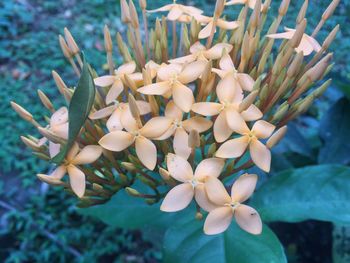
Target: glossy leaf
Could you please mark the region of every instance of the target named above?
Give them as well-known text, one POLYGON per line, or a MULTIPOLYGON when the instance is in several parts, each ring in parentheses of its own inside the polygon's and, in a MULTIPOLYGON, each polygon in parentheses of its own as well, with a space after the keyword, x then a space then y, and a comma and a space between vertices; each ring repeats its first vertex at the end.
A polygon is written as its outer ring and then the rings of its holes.
POLYGON ((165 235, 163 248, 164 262, 169 263, 187 262, 196 263, 226 263, 237 262, 241 263, 264 262, 282 263, 287 261, 284 253, 283 248, 275 234, 265 225, 261 235, 252 235, 242 230, 233 222, 228 230, 222 234, 209 236, 203 233, 203 221, 192 220, 182 220, 175 223, 172 227, 168 229, 165 235))
POLYGON ((333 163, 350 164, 350 141, 349 137, 350 133, 350 102, 347 98, 343 98, 333 105, 323 118, 321 122, 320 129, 320 138, 324 141, 324 145, 321 149, 319 153, 318 159, 320 163, 333 163))
POLYGON ((68 139, 66 145, 62 149, 52 160, 52 162, 57 163, 61 163, 64 159, 67 153, 73 144, 80 131, 84 124, 89 114, 94 102, 95 94, 95 88, 94 84, 93 79, 90 72, 90 67, 83 55, 83 66, 80 78, 71 100, 68 113, 69 117, 69 128, 68 139))
POLYGON ((251 201, 251 205, 259 212, 264 221, 273 221, 298 222, 311 219, 343 223, 350 223, 350 193, 349 189, 350 181, 350 168, 345 166, 337 165, 318 165, 286 171, 277 174, 261 186, 255 193, 251 201))

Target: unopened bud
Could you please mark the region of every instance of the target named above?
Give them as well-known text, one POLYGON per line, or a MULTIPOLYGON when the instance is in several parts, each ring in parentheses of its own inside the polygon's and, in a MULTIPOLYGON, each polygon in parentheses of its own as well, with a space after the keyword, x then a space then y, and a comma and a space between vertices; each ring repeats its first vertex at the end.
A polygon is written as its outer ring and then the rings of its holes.
POLYGON ((125 190, 127 193, 128 194, 131 196, 136 197, 140 197, 140 193, 135 189, 130 187, 126 187, 125 190))
POLYGON ((100 185, 96 183, 94 183, 92 184, 93 190, 94 190, 98 192, 103 192, 103 187, 100 185))
POLYGON ((39 151, 41 146, 30 139, 24 136, 20 136, 20 138, 24 144, 33 150, 38 151, 39 151))
POLYGON ((125 169, 130 172, 134 172, 137 168, 136 167, 133 163, 127 162, 121 162, 121 166, 125 169))
POLYGON ((322 47, 324 50, 328 49, 328 48, 334 40, 339 30, 339 23, 329 34, 324 41, 322 47))
POLYGON ((134 119, 139 120, 140 118, 140 114, 136 101, 134 97, 130 92, 128 96, 128 101, 129 107, 131 114, 132 115, 134 119))
POLYGON ((322 20, 326 20, 329 19, 329 16, 330 18, 338 5, 340 1, 341 0, 333 0, 324 12, 322 16, 322 20))
POLYGON ((300 103, 297 109, 298 114, 302 114, 306 112, 310 107, 312 104, 314 100, 314 97, 311 93, 310 95, 303 99, 300 103))
POLYGON ((38 129, 39 133, 50 141, 54 143, 62 143, 64 140, 60 137, 58 136, 54 133, 46 128, 40 127, 36 128, 38 129))
POLYGON ((291 0, 283 0, 281 4, 280 5, 278 12, 280 16, 284 16, 287 12, 289 7, 290 1, 291 0))
POLYGON ((287 126, 283 126, 274 133, 268 140, 266 144, 267 147, 271 149, 273 147, 278 144, 280 140, 284 137, 287 131, 287 126))
POLYGON ((280 121, 286 114, 288 112, 289 106, 288 102, 284 102, 286 103, 281 104, 276 111, 275 115, 274 113, 272 120, 270 121, 274 123, 280 121))
POLYGON ((37 92, 38 92, 38 95, 42 103, 46 108, 52 112, 56 111, 55 110, 53 105, 49 98, 44 94, 44 92, 39 89, 37 92))
POLYGON ((225 5, 225 0, 217 0, 216 2, 215 9, 214 13, 216 17, 220 17, 223 12, 225 5))
POLYGON ((262 12, 264 14, 266 14, 268 12, 271 2, 271 0, 265 0, 263 5, 261 13, 262 12))
POLYGON ((297 25, 296 30, 293 36, 290 40, 290 43, 291 47, 296 48, 298 47, 301 41, 305 31, 307 23, 307 21, 305 18, 297 25))
POLYGON ((292 62, 287 71, 287 76, 290 78, 294 77, 298 71, 299 71, 303 61, 304 57, 303 52, 301 51, 298 53, 297 53, 292 62))
POLYGON ((18 113, 20 117, 29 122, 31 122, 33 119, 33 117, 31 113, 30 113, 21 106, 16 103, 12 101, 10 102, 13 109, 18 113))
POLYGON ((301 8, 297 17, 296 22, 298 24, 302 22, 302 21, 305 17, 308 6, 308 0, 305 0, 301 8))
POLYGON ((134 28, 139 28, 139 23, 138 16, 135 5, 134 4, 132 0, 129 0, 129 5, 130 15, 131 23, 134 28))
POLYGON ((332 59, 333 55, 332 53, 329 53, 313 67, 306 72, 305 74, 310 80, 310 81, 314 82, 318 80, 322 77, 326 70, 328 66, 330 60, 332 59))
POLYGON ((57 87, 59 91, 62 95, 64 95, 66 90, 67 90, 67 87, 62 79, 56 71, 52 71, 52 75, 56 84, 57 87))
POLYGON ((105 25, 104 28, 104 38, 105 48, 106 52, 112 52, 112 41, 109 29, 107 25, 105 25))
POLYGON ((203 214, 199 212, 197 212, 195 216, 195 219, 198 220, 202 220, 203 218, 203 214))
POLYGON ((127 0, 120 0, 121 14, 121 19, 123 23, 130 23, 131 21, 129 7, 126 1, 127 0))
POLYGON ((47 183, 51 185, 56 185, 56 186, 60 185, 64 185, 64 181, 63 183, 60 179, 56 178, 53 176, 42 174, 37 174, 38 179, 42 181, 43 182, 47 183))
POLYGON ((145 200, 148 205, 152 205, 156 203, 157 203, 157 199, 153 198, 148 198, 145 200))
POLYGON ((200 136, 197 130, 194 129, 190 131, 188 139, 188 146, 193 149, 197 147, 200 147, 200 136))
POLYGON ((63 54, 66 58, 70 59, 72 56, 72 54, 65 40, 62 35, 59 35, 59 43, 63 54))
POLYGON ((137 90, 137 86, 134 80, 131 78, 126 74, 124 76, 124 81, 126 86, 130 88, 131 90, 135 91, 137 90))
POLYGON ((314 93, 313 93, 316 98, 320 97, 324 93, 331 83, 332 81, 332 79, 328 79, 327 81, 323 83, 320 87, 315 90, 314 93))
POLYGON ((79 48, 70 32, 67 28, 64 28, 64 32, 66 41, 71 51, 74 55, 80 52, 79 48))
POLYGON ((166 170, 163 168, 159 168, 159 173, 163 180, 166 181, 170 180, 171 178, 170 173, 166 170))
POLYGON ((208 157, 210 157, 214 156, 215 153, 217 149, 216 143, 213 143, 209 146, 208 151, 208 157))
POLYGON ((242 112, 246 110, 253 104, 257 97, 259 93, 259 91, 258 90, 254 90, 247 96, 246 96, 239 106, 239 112, 242 112))
POLYGON ((262 6, 261 0, 257 0, 254 7, 253 12, 251 15, 250 20, 250 25, 254 28, 256 28, 259 24, 260 20, 261 4, 262 6))
POLYGON ((139 0, 139 4, 142 10, 145 10, 147 8, 147 4, 146 0, 139 0))

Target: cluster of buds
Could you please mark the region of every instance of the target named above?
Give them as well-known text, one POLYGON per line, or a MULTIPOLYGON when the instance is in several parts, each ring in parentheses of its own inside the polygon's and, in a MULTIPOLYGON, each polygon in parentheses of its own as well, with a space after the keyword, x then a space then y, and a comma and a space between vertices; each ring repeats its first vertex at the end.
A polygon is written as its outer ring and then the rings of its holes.
MULTIPOLYGON (((38 92, 41 101, 52 117, 43 117, 47 124, 43 125, 26 110, 12 101, 13 108, 21 117, 35 126, 43 137, 21 136, 22 140, 38 157, 48 161, 53 160, 63 147, 69 145, 63 160, 50 175, 38 174, 39 179, 51 185, 59 185, 79 198, 79 207, 86 207, 106 202, 119 190, 124 189, 133 197, 142 198, 150 205, 161 201, 161 211, 172 212, 184 209, 195 199, 196 219, 202 219, 203 211, 209 213, 204 224, 204 233, 215 234, 226 231, 233 217, 241 228, 253 234, 260 234, 263 225, 257 211, 243 203, 253 194, 258 179, 257 175, 247 173, 247 169, 256 166, 266 172, 270 172, 271 156, 270 149, 280 141, 286 132, 286 124, 307 110, 315 98, 319 97, 329 85, 331 80, 327 80, 316 89, 310 89, 321 81, 331 68, 332 53, 327 52, 340 26, 335 27, 320 46, 316 38, 318 32, 340 2, 333 0, 323 15, 320 23, 310 36, 306 31, 307 22, 305 16, 309 1, 304 2, 296 21, 295 29, 285 28, 285 32, 278 33, 283 17, 287 14, 290 0, 281 1, 277 17, 269 27, 265 27, 271 1, 251 0, 217 0, 213 16, 204 16, 202 10, 174 2, 155 10, 148 11, 146 0, 140 0, 144 28, 140 27, 139 17, 133 1, 121 0, 122 20, 127 27, 127 36, 124 40, 118 32, 116 36, 117 48, 125 63, 116 68, 113 58, 114 46, 108 26, 104 27, 105 48, 109 70, 108 75, 99 76, 89 67, 95 90, 92 106, 88 110, 86 120, 74 139, 74 143, 69 144, 74 114, 71 110, 76 88, 69 88, 57 73, 53 71, 53 77, 60 93, 69 106, 56 109, 42 90, 38 92), (167 12, 161 19, 156 19, 154 27, 150 29, 147 19, 148 13, 167 12), (234 13, 233 5, 243 5, 235 21, 228 21, 222 13, 234 13), (238 177, 232 185, 226 185, 227 179, 238 177), (145 186, 137 190, 136 182, 145 186), (273 44, 278 41, 279 47, 273 44)), ((63 53, 72 66, 75 73, 82 78, 85 63, 80 50, 69 31, 65 29, 59 40, 63 53)))

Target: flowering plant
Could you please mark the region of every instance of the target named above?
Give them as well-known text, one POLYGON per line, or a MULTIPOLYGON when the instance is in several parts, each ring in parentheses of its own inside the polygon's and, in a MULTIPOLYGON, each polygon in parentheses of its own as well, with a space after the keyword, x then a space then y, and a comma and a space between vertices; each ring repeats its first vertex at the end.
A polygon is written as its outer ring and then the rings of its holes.
POLYGON ((59 39, 63 53, 80 79, 76 87, 68 87, 54 70, 53 77, 67 105, 56 109, 43 91, 38 92, 41 102, 51 113, 51 117, 44 116, 45 123, 37 120, 24 108, 12 101, 12 107, 21 117, 35 126, 42 137, 22 136, 22 140, 38 157, 57 165, 51 174, 38 174, 39 179, 49 184, 60 186, 79 198, 78 206, 85 207, 103 204, 123 188, 131 196, 144 199, 150 204, 161 202, 160 211, 173 212, 187 208, 194 199, 197 220, 208 212, 204 225, 204 232, 209 235, 223 233, 229 226, 233 218, 243 230, 256 235, 262 233, 263 225, 258 212, 253 207, 243 204, 254 192, 258 179, 258 175, 249 173, 249 168, 256 166, 264 172, 269 172, 271 163, 271 149, 282 139, 287 130, 287 123, 304 113, 316 98, 320 97, 332 80, 325 81, 316 89, 311 88, 323 79, 331 69, 332 53, 328 53, 328 48, 336 36, 339 26, 334 28, 321 45, 316 38, 319 31, 332 14, 339 2, 334 0, 325 11, 320 22, 311 35, 306 34, 307 21, 305 17, 309 1, 304 2, 297 17, 295 29, 285 28, 285 32, 278 33, 280 24, 287 12, 290 0, 282 0, 277 17, 266 30, 266 22, 271 1, 231 1, 217 0, 213 16, 204 16, 200 9, 175 2, 148 12, 146 0, 139 0, 144 28, 141 29, 137 11, 132 1, 121 0, 122 20, 128 28, 126 41, 119 33, 116 37, 119 53, 125 63, 116 67, 113 58, 114 47, 108 27, 104 26, 104 37, 109 73, 101 76, 89 65, 67 28, 59 39), (244 4, 235 22, 228 20, 223 15, 224 11, 230 12, 230 5, 244 4), (156 20, 154 27, 149 28, 147 13, 167 12, 166 16, 156 20), (284 39, 276 47, 276 39, 284 39))

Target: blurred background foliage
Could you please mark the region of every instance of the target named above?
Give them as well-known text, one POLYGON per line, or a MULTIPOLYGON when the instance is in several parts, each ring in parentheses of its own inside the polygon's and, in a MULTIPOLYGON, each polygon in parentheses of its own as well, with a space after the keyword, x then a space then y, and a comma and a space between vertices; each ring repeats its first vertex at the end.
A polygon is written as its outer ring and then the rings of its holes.
MULTIPOLYGON (((17 117, 10 107, 9 101, 13 100, 24 106, 35 116, 42 116, 43 109, 37 96, 37 89, 42 89, 54 102, 57 107, 63 105, 51 77, 51 70, 57 70, 68 84, 74 85, 77 80, 60 51, 57 35, 63 33, 63 28, 68 27, 94 67, 102 74, 105 61, 102 29, 105 23, 109 26, 113 35, 118 31, 124 32, 125 28, 120 19, 119 1, 115 0, 10 0, 0 2, 0 135, 2 139, 0 153, 0 262, 160 262, 177 252, 171 250, 164 254, 162 248, 163 229, 150 218, 155 228, 135 230, 117 229, 89 216, 99 210, 86 211, 82 214, 77 212, 74 198, 58 189, 48 187, 37 180, 35 174, 39 172, 47 172, 50 168, 47 164, 33 157, 18 138, 22 134, 36 134, 32 127, 17 117)), ((332 72, 333 84, 322 99, 318 100, 307 114, 290 125, 286 139, 276 149, 274 153, 272 174, 291 168, 295 169, 314 164, 334 163, 350 165, 350 103, 345 97, 350 98, 350 27, 350 8, 349 1, 343 0, 332 18, 327 22, 319 36, 321 41, 336 24, 341 24, 341 31, 333 45, 335 66, 332 72)), ((275 223, 270 225, 284 245, 289 262, 332 262, 332 229, 338 229, 329 223, 314 221, 307 221, 299 224, 275 223)), ((312 0, 310 4, 307 18, 310 29, 315 26, 329 1, 312 0)), ((293 27, 298 8, 302 2, 293 0, 284 25, 293 27)), ((209 15, 213 9, 214 0, 180 1, 200 7, 209 15)), ((149 1, 149 10, 158 7, 170 1, 149 1)), ((271 13, 275 15, 280 1, 273 1, 271 13)), ((147 207, 140 211, 140 216, 152 213, 153 209, 147 207)), ((116 221, 122 209, 115 202, 116 221)), ((171 224, 179 219, 182 215, 169 219, 171 224)), ((336 247, 333 241, 333 250, 343 251, 341 247, 336 247)), ((122 221, 129 224, 126 212, 122 221)), ((115 53, 115 60, 120 64, 120 60, 115 53)), ((264 179, 272 175, 261 175, 264 179)), ((170 232, 178 232, 175 227, 170 232)), ((168 231, 164 239, 169 239, 168 231)), ((334 240, 340 237, 334 234, 334 240)))

